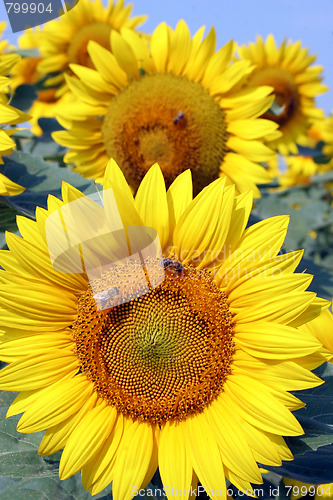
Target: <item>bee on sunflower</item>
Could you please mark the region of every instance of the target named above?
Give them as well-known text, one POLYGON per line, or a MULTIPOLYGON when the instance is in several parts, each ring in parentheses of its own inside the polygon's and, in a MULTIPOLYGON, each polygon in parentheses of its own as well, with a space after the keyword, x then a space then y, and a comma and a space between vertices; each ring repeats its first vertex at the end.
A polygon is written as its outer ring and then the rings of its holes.
POLYGON ((1 359, 9 364, 0 373, 0 390, 21 391, 10 407, 8 416, 24 412, 17 425, 20 432, 46 431, 39 448, 41 456, 63 449, 59 472, 62 480, 81 470, 83 487, 95 495, 112 481, 114 500, 131 499, 133 489, 147 486, 158 466, 164 486, 185 491, 199 482, 213 491, 225 491, 225 477, 239 489, 251 490, 251 483, 262 483, 259 465, 278 465, 293 458, 283 437, 302 434, 302 428, 291 412, 304 405, 291 391, 318 386, 322 381, 309 371, 324 361, 322 343, 302 326, 317 317, 328 305, 307 289, 312 277, 305 273, 294 273, 303 252, 279 253, 287 231, 288 217, 278 216, 246 228, 252 204, 252 191, 236 195, 234 186, 227 186, 226 178, 214 180, 193 199, 191 174, 188 169, 175 178, 167 191, 161 169, 155 164, 145 175, 134 198, 121 170, 112 159, 106 167, 102 202, 92 200, 68 184, 63 184, 63 201, 50 196, 47 210, 37 208, 35 221, 19 216, 18 225, 21 236, 7 234, 8 250, 0 252, 1 274, 1 359), (131 239, 132 229, 149 228, 157 234, 160 253, 146 255, 139 240, 131 239), (134 255, 140 255, 150 273, 122 254, 128 243, 134 255), (97 272, 107 270, 107 284, 99 280, 97 272), (112 255, 112 265, 107 268, 105 260, 112 255), (146 287, 137 292, 142 279, 146 287), (89 278, 92 270, 96 280, 89 278))
POLYGON ((263 139, 279 137, 277 123, 257 117, 267 112, 273 101, 272 87, 266 86, 241 88, 252 70, 252 65, 247 61, 232 62, 234 43, 230 42, 216 52, 214 28, 203 40, 203 27, 191 38, 188 27, 184 21, 180 21, 174 31, 164 23, 156 28, 148 42, 132 30, 124 28, 120 33, 113 31, 110 38, 111 51, 91 40, 86 47, 94 69, 71 63, 70 69, 78 78, 66 76, 66 82, 78 100, 58 111, 58 120, 68 130, 53 133, 54 140, 71 149, 65 156, 65 162, 74 164, 76 171, 89 178, 102 180, 108 159, 115 158, 134 191, 152 164, 158 161, 168 186, 186 168, 191 168, 196 193, 217 177, 224 177, 228 185, 235 185, 238 192, 253 190, 255 196, 260 196, 257 184, 269 182, 271 178, 261 163, 274 157, 274 152, 263 144, 263 139))

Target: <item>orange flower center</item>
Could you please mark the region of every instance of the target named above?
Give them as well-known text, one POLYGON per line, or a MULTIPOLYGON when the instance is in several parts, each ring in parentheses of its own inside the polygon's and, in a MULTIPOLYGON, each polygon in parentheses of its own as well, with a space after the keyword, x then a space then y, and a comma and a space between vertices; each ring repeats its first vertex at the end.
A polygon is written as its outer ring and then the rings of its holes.
POLYGON ((254 73, 249 83, 254 86, 261 85, 268 85, 273 87, 275 96, 274 108, 263 114, 262 117, 273 121, 282 126, 289 122, 294 116, 298 110, 300 99, 298 92, 297 86, 292 75, 279 68, 268 68, 264 69, 261 69, 254 73))
POLYGON ((87 50, 88 41, 93 40, 104 47, 110 50, 110 35, 112 27, 108 24, 100 22, 96 22, 84 26, 75 32, 71 40, 67 51, 69 63, 75 63, 95 69, 87 50))
MULTIPOLYGON (((234 332, 232 315, 228 307, 226 297, 207 272, 172 261, 172 265, 166 269, 164 282, 144 295, 111 308, 98 311, 90 288, 80 297, 77 317, 72 330, 81 369, 93 383, 97 394, 125 415, 135 420, 162 424, 169 420, 182 420, 188 416, 202 412, 206 406, 223 391, 224 382, 230 373, 235 346, 233 339, 234 332)), ((123 284, 120 275, 112 276, 112 272, 109 278, 115 285, 113 295, 108 288, 110 300, 124 286, 130 287, 135 279, 129 281, 127 272, 123 284)))
POLYGON ((227 138, 225 114, 219 104, 199 83, 193 82, 184 77, 167 74, 156 74, 154 75, 144 75, 140 80, 132 82, 119 93, 112 98, 104 120, 102 131, 104 145, 108 156, 114 158, 123 170, 130 184, 136 188, 152 164, 159 162, 168 186, 183 171, 189 168, 194 172, 195 190, 198 191, 218 177, 225 153, 227 138))

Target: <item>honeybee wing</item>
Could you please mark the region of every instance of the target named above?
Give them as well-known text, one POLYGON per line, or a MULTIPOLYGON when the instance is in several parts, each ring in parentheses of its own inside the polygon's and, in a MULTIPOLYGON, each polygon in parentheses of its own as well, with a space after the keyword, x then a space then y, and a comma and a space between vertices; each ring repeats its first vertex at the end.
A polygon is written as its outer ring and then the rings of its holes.
POLYGON ((94 299, 103 300, 103 299, 106 300, 109 298, 108 291, 109 290, 104 290, 102 291, 97 293, 93 295, 93 297, 94 299))

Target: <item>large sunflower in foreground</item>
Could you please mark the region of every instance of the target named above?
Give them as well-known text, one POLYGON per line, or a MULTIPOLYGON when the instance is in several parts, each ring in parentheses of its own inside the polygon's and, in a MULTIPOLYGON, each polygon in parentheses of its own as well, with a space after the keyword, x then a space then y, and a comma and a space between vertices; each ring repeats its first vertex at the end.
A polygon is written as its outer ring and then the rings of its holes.
POLYGON ((279 254, 287 229, 288 216, 277 216, 245 229, 252 204, 251 192, 235 196, 234 186, 225 187, 225 179, 217 179, 192 200, 192 185, 190 171, 183 172, 166 191, 162 172, 155 164, 141 182, 135 200, 121 171, 112 159, 106 170, 103 195, 104 208, 66 183, 63 187, 63 202, 50 195, 48 210, 37 208, 36 221, 19 216, 18 225, 22 237, 7 234, 8 251, 1 251, 1 327, 4 332, 0 348, 1 360, 11 363, 0 372, 0 390, 21 391, 9 409, 8 416, 24 412, 18 424, 18 431, 29 433, 47 429, 39 448, 39 454, 47 455, 64 448, 60 463, 60 478, 64 479, 81 470, 83 486, 95 495, 113 481, 114 500, 131 498, 134 490, 147 485, 158 466, 164 486, 185 491, 199 480, 203 486, 217 492, 225 487, 225 476, 238 488, 251 489, 250 482, 261 483, 261 475, 257 464, 276 465, 293 458, 282 436, 301 435, 302 428, 291 412, 303 406, 302 402, 287 391, 310 388, 322 382, 306 368, 310 362, 314 367, 323 361, 320 341, 298 328, 320 313, 326 302, 307 290, 312 276, 294 273, 303 252, 279 254), (125 257, 129 241, 133 255, 125 257), (161 253, 146 249, 160 246, 161 253))
MULTIPOLYGON (((4 164, 1 156, 11 154, 13 149, 16 147, 15 142, 11 137, 15 131, 15 129, 7 127, 9 125, 16 125, 29 119, 29 116, 8 104, 8 93, 10 86, 10 80, 6 76, 14 65, 18 62, 20 58, 18 55, 10 54, 1 54, 0 57, 0 164, 4 164)), ((0 173, 0 195, 4 196, 11 195, 17 195, 24 191, 25 188, 12 181, 7 177, 0 173)))
POLYGON ((131 186, 136 189, 147 171, 153 163, 158 162, 168 185, 186 168, 191 168, 196 192, 219 176, 227 177, 227 184, 235 184, 240 193, 252 189, 256 196, 261 196, 256 184, 268 182, 271 178, 259 163, 273 157, 273 151, 263 144, 263 138, 280 136, 276 124, 270 121, 257 118, 269 108, 273 99, 270 86, 239 90, 253 68, 247 60, 231 64, 234 46, 231 41, 215 53, 215 33, 213 29, 203 41, 203 27, 191 39, 187 24, 181 20, 174 31, 164 23, 157 27, 152 36, 149 45, 134 32, 127 29, 111 33, 111 52, 94 42, 89 42, 87 50, 96 70, 73 64, 69 66, 80 80, 68 77, 68 85, 79 100, 71 106, 64 106, 59 118, 61 124, 70 130, 54 133, 55 140, 72 150, 64 156, 66 162, 75 164, 77 171, 89 178, 102 179, 109 158, 115 158, 131 186))
POLYGON ((269 35, 265 42, 259 35, 256 42, 237 49, 241 60, 251 62, 255 67, 246 84, 251 85, 269 85, 274 87, 275 101, 271 109, 262 116, 277 123, 280 127, 283 136, 267 143, 272 147, 276 148, 282 155, 294 154, 298 152, 297 143, 303 138, 306 131, 313 121, 324 116, 322 110, 316 107, 314 98, 328 89, 321 83, 322 66, 311 66, 317 57, 308 54, 308 49, 301 46, 301 42, 284 41, 278 48, 273 35, 269 35))

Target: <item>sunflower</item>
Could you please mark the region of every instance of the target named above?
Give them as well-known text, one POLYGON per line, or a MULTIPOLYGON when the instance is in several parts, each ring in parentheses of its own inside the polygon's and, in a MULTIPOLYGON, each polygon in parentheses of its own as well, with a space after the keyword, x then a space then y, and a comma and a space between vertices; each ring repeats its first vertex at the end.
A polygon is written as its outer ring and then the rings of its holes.
POLYGON ((234 186, 226 187, 226 179, 217 179, 192 200, 192 183, 189 169, 178 176, 167 191, 161 169, 155 164, 146 174, 134 198, 120 168, 111 159, 105 173, 103 196, 95 202, 67 184, 63 183, 63 202, 50 195, 47 210, 37 208, 35 221, 18 216, 19 235, 7 234, 8 250, 0 250, 1 274, 1 327, 4 332, 0 349, 1 360, 10 363, 0 373, 0 390, 22 391, 10 406, 8 416, 24 412, 18 423, 18 431, 29 433, 47 429, 39 448, 40 455, 49 455, 63 448, 59 472, 62 480, 81 470, 83 486, 93 494, 100 492, 112 481, 114 500, 131 498, 135 489, 147 485, 158 466, 164 486, 184 490, 185 499, 191 484, 195 486, 199 480, 214 500, 225 487, 225 477, 238 488, 251 490, 250 482, 258 483, 262 481, 257 463, 275 465, 293 458, 282 436, 301 435, 302 428, 291 412, 303 406, 302 402, 287 391, 310 388, 322 383, 305 365, 322 363, 321 344, 314 336, 299 329, 302 324, 311 320, 326 306, 326 302, 307 290, 311 275, 294 273, 303 252, 278 254, 287 230, 288 216, 277 216, 245 229, 252 205, 252 192, 235 196, 234 186))
MULTIPOLYGON (((29 119, 29 116, 8 104, 8 91, 10 87, 10 82, 6 75, 7 75, 12 67, 17 63, 20 58, 18 55, 12 54, 1 54, 0 57, 0 136, 0 164, 4 164, 1 155, 7 155, 12 153, 12 149, 16 147, 14 140, 11 137, 16 130, 12 128, 10 129, 6 128, 6 125, 15 125, 29 119)), ((0 195, 4 196, 11 195, 17 195, 24 191, 25 188, 12 181, 7 177, 0 173, 0 195)))
POLYGON ((71 95, 63 77, 65 72, 70 72, 68 65, 72 63, 79 63, 85 66, 91 66, 91 62, 86 50, 88 40, 95 40, 103 46, 110 48, 109 37, 112 30, 119 30, 123 26, 133 28, 145 20, 145 16, 130 18, 131 5, 124 7, 124 0, 117 2, 110 0, 108 7, 104 6, 100 0, 80 0, 73 10, 69 11, 58 20, 48 23, 44 28, 28 29, 19 39, 19 48, 24 49, 38 49, 41 57, 29 57, 23 58, 13 71, 12 80, 14 88, 22 84, 34 84, 43 79, 45 87, 38 90, 37 97, 29 111, 32 117, 31 123, 33 133, 38 136, 42 134, 42 130, 38 124, 38 119, 43 117, 50 118, 55 117, 59 105, 67 105, 71 99, 71 95), (59 73, 59 75, 44 79, 49 73, 59 73))
MULTIPOLYGON (((67 92, 62 95, 63 96, 57 97, 58 88, 42 88, 37 91, 37 99, 35 99, 29 111, 30 117, 31 130, 37 137, 43 134, 42 130, 38 123, 39 118, 52 118, 56 116, 58 106, 71 101, 71 93, 67 92)), ((11 72, 10 79, 11 88, 14 90, 19 86, 24 84, 33 85, 37 83, 43 78, 43 74, 39 72, 37 67, 42 58, 40 57, 24 57, 16 64, 11 72)))
POLYGON ((69 130, 55 133, 54 137, 57 142, 72 149, 65 155, 65 162, 75 163, 75 169, 88 178, 102 179, 108 159, 115 158, 131 186, 136 189, 152 163, 159 162, 168 186, 185 168, 190 168, 193 174, 195 191, 199 190, 219 176, 227 177, 227 184, 235 184, 239 193, 252 189, 256 197, 261 195, 256 185, 272 179, 258 162, 266 161, 274 156, 273 151, 262 143, 264 136, 276 137, 277 124, 257 117, 268 109, 272 102, 271 87, 239 89, 251 70, 251 64, 246 61, 230 64, 234 48, 232 40, 215 53, 215 33, 213 29, 203 41, 203 27, 191 39, 187 24, 181 20, 174 31, 164 23, 157 27, 153 34, 149 45, 134 32, 127 29, 111 33, 111 52, 94 42, 89 42, 87 49, 96 70, 73 64, 69 66, 80 80, 67 77, 68 85, 79 100, 71 106, 64 106, 59 115, 60 123, 69 130))
POLYGON ((60 73, 57 82, 62 84, 57 96, 61 95, 68 89, 63 76, 69 69, 69 64, 76 63, 89 67, 93 66, 87 50, 88 40, 93 40, 109 50, 110 46, 110 33, 114 30, 118 31, 123 27, 133 29, 145 21, 146 16, 130 17, 132 5, 124 6, 124 0, 115 1, 109 0, 108 5, 104 6, 102 0, 80 0, 75 7, 57 20, 47 23, 44 29, 38 31, 38 46, 42 59, 37 69, 43 74, 60 73))
MULTIPOLYGON (((284 158, 286 165, 286 170, 282 173, 278 170, 278 165, 276 165, 275 174, 281 187, 285 188, 297 185, 307 185, 312 183, 311 176, 324 173, 332 169, 333 162, 328 161, 325 163, 317 163, 312 155, 291 155, 284 158)), ((299 145, 315 150, 322 141, 326 138, 329 125, 329 118, 325 120, 318 120, 312 124, 310 128, 306 132, 305 136, 299 140, 299 145)))
POLYGON ((238 47, 239 55, 242 61, 247 61, 256 66, 255 67, 246 84, 251 86, 266 85, 274 86, 275 96, 273 107, 262 116, 279 124, 282 136, 267 143, 272 147, 276 149, 283 155, 294 154, 298 153, 297 143, 303 138, 307 129, 315 119, 323 118, 323 111, 315 107, 314 97, 328 90, 326 86, 321 83, 322 66, 311 66, 317 57, 308 54, 308 49, 301 46, 301 42, 284 41, 278 48, 276 45, 274 37, 271 33, 265 41, 258 35, 256 43, 251 43, 247 46, 238 47))

